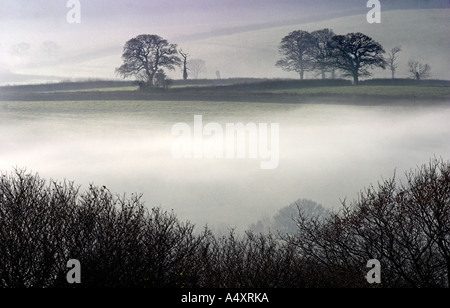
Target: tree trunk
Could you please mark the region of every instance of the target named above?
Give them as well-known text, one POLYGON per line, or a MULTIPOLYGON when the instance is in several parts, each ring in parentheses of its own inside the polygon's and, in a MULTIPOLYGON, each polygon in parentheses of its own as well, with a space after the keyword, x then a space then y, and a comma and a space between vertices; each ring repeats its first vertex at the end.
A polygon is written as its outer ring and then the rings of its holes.
POLYGON ((188 75, 186 65, 184 66, 183 75, 183 79, 186 80, 188 79, 188 75))
POLYGON ((184 59, 183 72, 183 79, 186 80, 187 80, 189 75, 188 76, 187 67, 187 55, 184 59))
POLYGON ((155 73, 150 73, 146 74, 148 75, 147 85, 150 87, 153 87, 154 85, 154 81, 155 73))
POLYGON ((359 83, 359 78, 358 73, 353 73, 354 83, 354 85, 358 85, 359 83))

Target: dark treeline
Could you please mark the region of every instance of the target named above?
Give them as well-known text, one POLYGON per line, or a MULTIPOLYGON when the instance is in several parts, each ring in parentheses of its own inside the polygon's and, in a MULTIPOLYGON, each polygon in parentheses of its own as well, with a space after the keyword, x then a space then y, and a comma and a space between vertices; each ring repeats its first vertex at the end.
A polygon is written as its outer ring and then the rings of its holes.
POLYGON ((92 185, 83 193, 72 183, 47 183, 37 175, 18 170, 10 174, 2 174, 0 180, 0 287, 95 287, 204 288, 373 287, 449 287, 450 255, 450 164, 434 158, 430 163, 407 173, 407 182, 399 185, 395 179, 385 180, 376 187, 367 188, 351 205, 344 204, 341 211, 324 216, 305 215, 301 207, 294 218, 297 224, 297 232, 272 234, 248 232, 241 236, 231 231, 227 236, 215 236, 208 229, 196 230, 191 223, 179 221, 174 213, 157 208, 147 209, 137 194, 128 198, 113 195, 107 188, 92 185), (369 284, 365 277, 369 270, 367 261, 375 258, 381 263, 381 284, 369 284), (81 284, 68 284, 66 277, 69 270, 66 262, 75 258, 81 263, 81 284))

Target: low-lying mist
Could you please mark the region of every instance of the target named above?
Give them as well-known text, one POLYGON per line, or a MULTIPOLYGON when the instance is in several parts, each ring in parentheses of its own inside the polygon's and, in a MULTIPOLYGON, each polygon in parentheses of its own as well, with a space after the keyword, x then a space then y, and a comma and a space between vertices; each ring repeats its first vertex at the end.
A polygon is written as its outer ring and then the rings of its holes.
POLYGON ((431 157, 450 158, 450 125, 450 106, 432 106, 424 102, 419 106, 393 106, 389 105, 371 106, 316 104, 290 104, 207 102, 0 102, 0 171, 11 172, 14 167, 26 169, 47 179, 75 181, 84 191, 89 184, 104 185, 114 193, 120 194, 143 193, 143 199, 148 207, 160 206, 169 210, 173 209, 181 220, 189 220, 199 226, 207 224, 214 230, 236 227, 240 231, 264 216, 272 216, 281 208, 300 198, 307 198, 332 209, 338 209, 343 199, 350 201, 357 198, 360 191, 371 184, 394 175, 401 180, 405 171, 428 162, 431 157), (171 147, 175 137, 170 132, 174 124, 181 122, 193 125, 194 115, 202 115, 204 125, 212 121, 224 126, 228 123, 279 123, 279 166, 272 170, 261 170, 259 159, 244 158, 176 159, 172 156, 171 147))

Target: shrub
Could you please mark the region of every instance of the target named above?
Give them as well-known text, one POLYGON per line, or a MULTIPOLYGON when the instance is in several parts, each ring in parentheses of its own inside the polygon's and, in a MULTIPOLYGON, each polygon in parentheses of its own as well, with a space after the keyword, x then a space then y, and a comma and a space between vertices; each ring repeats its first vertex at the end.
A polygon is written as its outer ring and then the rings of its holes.
POLYGON ((415 171, 411 171, 406 175, 407 183, 398 185, 395 178, 383 181, 377 188, 371 187, 362 192, 358 200, 349 206, 344 203, 343 209, 324 221, 307 219, 301 212, 298 219, 299 233, 286 239, 298 248, 302 257, 315 263, 341 286, 363 286, 367 284, 362 273, 367 272, 366 265, 368 260, 377 259, 381 262, 382 276, 382 286, 389 287, 449 287, 450 258, 450 165, 441 160, 433 159, 428 166, 423 166, 415 171))
POLYGON ((202 242, 203 237, 193 233, 194 226, 188 223, 180 223, 174 214, 166 212, 159 208, 154 208, 148 211, 140 200, 140 196, 134 195, 129 199, 113 196, 105 187, 99 188, 92 185, 82 195, 72 183, 60 183, 52 182, 49 186, 37 175, 26 174, 23 170, 10 175, 2 174, 0 183, 0 287, 43 287, 66 286, 67 260, 78 259, 82 266, 83 287, 100 286, 104 287, 143 286, 147 287, 182 286, 181 276, 195 279, 198 266, 192 255, 202 242))
POLYGON ((105 187, 90 186, 84 194, 79 192, 80 188, 69 182, 58 183, 53 181, 48 184, 38 176, 18 170, 0 176, 0 287, 74 287, 66 281, 68 259, 78 259, 81 265, 81 287, 262 288, 337 287, 371 287, 365 279, 367 261, 377 259, 381 262, 382 287, 449 287, 450 257, 450 164, 434 158, 429 164, 407 174, 405 184, 398 184, 394 177, 361 192, 360 197, 350 205, 344 203, 340 212, 323 215, 310 215, 299 205, 296 219, 298 232, 281 237, 266 233, 255 234, 249 231, 239 236, 232 231, 226 236, 216 237, 206 227, 199 233, 190 222, 180 222, 173 212, 167 212, 159 208, 147 209, 138 194, 129 198, 114 195, 105 187))

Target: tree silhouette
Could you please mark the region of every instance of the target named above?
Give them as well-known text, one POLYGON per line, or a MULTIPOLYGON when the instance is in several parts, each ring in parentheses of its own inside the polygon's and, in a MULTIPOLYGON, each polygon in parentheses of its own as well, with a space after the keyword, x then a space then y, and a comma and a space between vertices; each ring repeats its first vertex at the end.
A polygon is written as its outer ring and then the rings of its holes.
POLYGON ((187 60, 189 56, 187 53, 182 52, 182 50, 179 51, 181 52, 179 52, 183 59, 182 61, 183 63, 183 80, 187 80, 189 75, 188 73, 187 60))
POLYGON ((423 64, 412 60, 408 62, 408 70, 410 74, 411 77, 417 80, 425 79, 430 77, 431 73, 431 66, 427 64, 423 64))
POLYGON ((301 212, 297 221, 299 228, 298 234, 287 239, 291 244, 297 246, 302 255, 318 264, 320 270, 326 272, 343 284, 362 285, 366 283, 360 273, 370 259, 378 259, 382 264, 382 286, 413 287, 450 287, 450 164, 434 158, 430 163, 406 174, 406 184, 398 184, 395 178, 385 180, 376 187, 371 187, 362 192, 357 201, 350 205, 344 203, 342 210, 324 221, 307 219, 301 212))
POLYGON ((387 63, 389 68, 391 71, 392 75, 392 79, 395 79, 395 74, 397 67, 398 69, 398 65, 396 62, 398 58, 399 55, 397 54, 402 50, 400 46, 397 46, 393 48, 388 52, 388 56, 386 60, 387 63))
POLYGON ((365 280, 367 260, 379 259, 382 275, 380 287, 450 287, 450 163, 433 158, 429 163, 407 173, 404 184, 393 178, 366 189, 350 204, 344 203, 339 212, 324 214, 323 208, 310 201, 302 200, 283 209, 273 218, 278 229, 294 220, 296 232, 282 232, 277 236, 270 232, 263 233, 249 232, 237 235, 232 229, 227 236, 214 236, 208 228, 194 231, 194 224, 179 221, 174 213, 145 206, 140 195, 114 196, 107 188, 91 185, 84 193, 72 182, 52 182, 48 184, 38 176, 18 170, 10 174, 0 174, 0 287, 70 287, 226 288, 374 287, 365 280), (67 261, 71 259, 80 260, 82 280, 80 286, 67 284, 67 261))
POLYGON ((338 35, 333 37, 330 46, 332 57, 332 65, 344 72, 344 76, 349 76, 353 77, 354 84, 359 84, 359 77, 364 77, 372 75, 368 70, 377 67, 385 69, 387 64, 383 56, 385 52, 382 46, 371 38, 361 33, 350 33, 345 35, 338 35))
POLYGON ((295 234, 298 229, 296 220, 299 212, 303 213, 308 219, 316 218, 325 219, 332 213, 321 205, 313 201, 306 199, 298 199, 298 200, 285 207, 281 208, 272 218, 266 218, 258 221, 250 226, 250 230, 255 232, 264 234, 268 233, 295 234))
POLYGON ((30 44, 25 42, 21 42, 12 46, 10 50, 10 54, 17 58, 18 61, 20 61, 20 64, 23 64, 25 57, 28 53, 30 49, 30 44))
POLYGON ((330 45, 332 39, 335 35, 333 31, 329 29, 323 29, 321 30, 313 31, 311 34, 313 38, 313 43, 311 51, 312 55, 312 61, 314 69, 319 71, 321 75, 322 79, 325 79, 325 72, 333 72, 335 69, 331 62, 332 61, 331 57, 332 55, 330 45))
POLYGON ((52 61, 57 52, 60 48, 58 44, 56 42, 52 41, 44 41, 41 45, 41 50, 44 52, 47 57, 48 62, 49 61, 52 61))
POLYGON ((173 70, 182 63, 178 56, 177 45, 168 43, 168 41, 156 35, 143 34, 145 35, 140 35, 126 42, 122 57, 124 64, 115 70, 117 74, 125 78, 134 76, 142 83, 149 87, 153 87, 155 80, 155 74, 162 67, 173 70))
POLYGON ((188 61, 187 65, 188 69, 191 73, 194 78, 194 79, 198 79, 199 75, 202 73, 206 72, 206 64, 204 60, 200 59, 193 59, 189 61, 188 61))
POLYGON ((283 38, 280 44, 279 48, 279 52, 281 55, 281 59, 277 61, 276 66, 280 67, 286 71, 293 71, 298 72, 302 81, 304 78, 304 73, 313 69, 313 61, 311 55, 311 50, 313 47, 313 43, 314 41, 312 35, 306 31, 299 30, 292 32, 288 35, 283 38))

